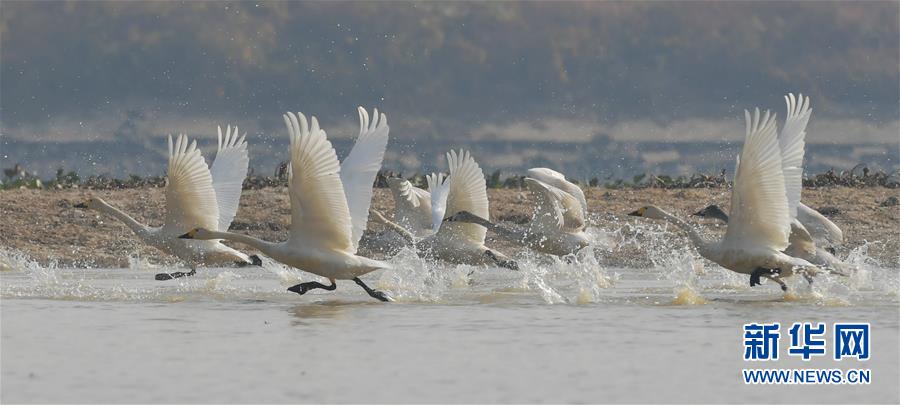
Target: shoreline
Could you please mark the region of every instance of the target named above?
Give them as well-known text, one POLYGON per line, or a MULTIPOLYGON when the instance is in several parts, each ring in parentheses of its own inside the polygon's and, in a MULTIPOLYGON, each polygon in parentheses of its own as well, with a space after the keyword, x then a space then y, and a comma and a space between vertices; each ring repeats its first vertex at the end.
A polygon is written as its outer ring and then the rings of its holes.
MULTIPOLYGON (((65 189, 58 190, 18 189, 0 192, 0 247, 10 253, 19 252, 43 266, 52 265, 67 267, 128 267, 130 256, 138 256, 160 264, 177 264, 176 259, 145 245, 126 227, 113 218, 102 216, 95 212, 72 207, 92 195, 103 198, 144 224, 155 226, 161 225, 164 209, 164 188, 149 187, 109 190, 65 189)), ((590 226, 596 228, 601 240, 597 241, 595 251, 601 265, 613 267, 644 267, 654 265, 646 250, 650 245, 676 249, 686 248, 689 244, 685 237, 658 221, 629 217, 627 213, 645 205, 656 205, 692 223, 709 238, 719 234, 725 229, 712 221, 688 216, 712 202, 728 208, 730 188, 665 188, 617 189, 598 187, 585 187, 589 208, 590 226)), ((898 196, 898 190, 875 186, 858 188, 839 186, 804 188, 803 201, 812 208, 830 211, 827 216, 843 230, 846 240, 836 248, 839 257, 846 258, 848 253, 865 245, 866 256, 886 267, 900 267, 900 205, 891 205, 890 198, 898 196)), ((275 187, 244 190, 239 210, 230 230, 273 241, 286 240, 290 219, 287 187, 275 187)), ((531 216, 531 199, 526 189, 488 189, 492 219, 515 227, 531 216)), ((393 204, 389 189, 375 189, 372 207, 391 216, 393 204)), ((489 232, 487 244, 508 254, 519 255, 524 250, 501 241, 493 241, 489 232)), ((229 244, 248 253, 254 252, 242 244, 229 244)), ((369 229, 376 232, 383 229, 370 221, 369 229)))

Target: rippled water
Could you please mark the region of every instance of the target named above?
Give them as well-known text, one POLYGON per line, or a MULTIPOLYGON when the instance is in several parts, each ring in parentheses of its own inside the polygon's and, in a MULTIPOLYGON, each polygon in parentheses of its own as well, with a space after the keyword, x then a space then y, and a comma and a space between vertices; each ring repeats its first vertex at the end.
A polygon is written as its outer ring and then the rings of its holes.
POLYGON ((398 301, 384 304, 370 298, 352 282, 340 282, 335 292, 312 292, 302 297, 285 291, 286 287, 313 276, 269 262, 262 268, 200 269, 194 277, 165 282, 153 281, 154 272, 171 271, 135 261, 129 269, 78 269, 42 268, 20 258, 5 256, 7 270, 0 272, 2 402, 690 402, 900 402, 900 278, 897 270, 860 262, 862 269, 852 278, 820 277, 811 290, 798 278, 790 283, 796 292, 784 296, 773 283, 750 289, 745 278, 692 259, 692 255, 675 252, 659 260, 659 266, 648 269, 602 269, 586 254, 577 265, 540 258, 526 261, 522 271, 429 265, 407 252, 392 260, 397 269, 367 276, 368 285, 388 291, 398 301), (868 321, 873 325, 872 359, 864 363, 815 359, 807 363, 785 356, 771 368, 871 368, 873 382, 866 386, 746 386, 740 379, 740 369, 753 366, 742 361, 742 324, 752 321, 811 322, 868 321))

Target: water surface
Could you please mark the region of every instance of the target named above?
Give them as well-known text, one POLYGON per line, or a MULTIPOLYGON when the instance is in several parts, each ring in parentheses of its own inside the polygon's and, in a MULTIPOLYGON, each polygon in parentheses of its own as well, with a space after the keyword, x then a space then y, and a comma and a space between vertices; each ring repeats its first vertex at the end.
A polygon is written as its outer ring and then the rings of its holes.
POLYGON ((900 313, 897 269, 869 266, 851 279, 820 278, 811 290, 798 279, 790 282, 797 292, 784 296, 772 283, 750 289, 745 278, 683 257, 654 269, 603 269, 595 265, 540 261, 526 263, 522 272, 466 267, 429 266, 403 255, 393 261, 399 269, 365 277, 369 285, 389 291, 398 301, 386 304, 373 300, 352 282, 339 282, 338 290, 297 296, 284 288, 313 276, 268 262, 264 268, 202 269, 193 277, 166 282, 153 281, 153 273, 162 270, 137 263, 128 269, 77 269, 43 268, 26 262, 0 274, 2 334, 2 402, 683 402, 898 402, 900 313), (749 321, 812 322, 871 321, 873 357, 867 362, 815 359, 807 363, 785 356, 773 365, 742 362, 742 325, 749 321), (740 369, 761 366, 773 368, 872 368, 871 386, 746 386, 740 380, 740 369))

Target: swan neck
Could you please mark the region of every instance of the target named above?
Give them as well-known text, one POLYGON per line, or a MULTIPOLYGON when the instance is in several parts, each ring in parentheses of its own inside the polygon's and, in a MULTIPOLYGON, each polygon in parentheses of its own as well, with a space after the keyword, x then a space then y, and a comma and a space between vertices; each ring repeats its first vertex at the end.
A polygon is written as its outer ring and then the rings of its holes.
POLYGON ((206 240, 223 239, 243 243, 256 249, 267 255, 271 256, 271 250, 275 245, 275 244, 250 236, 236 233, 216 231, 209 231, 211 237, 206 240))
POLYGON ((662 212, 663 218, 686 232, 689 238, 696 247, 701 250, 701 253, 710 245, 694 228, 682 220, 666 212, 662 212))
POLYGON ((523 243, 527 235, 523 232, 516 232, 515 230, 502 226, 496 224, 483 218, 478 217, 472 219, 474 223, 481 225, 507 240, 518 243, 523 243))
POLYGON ((410 231, 396 223, 385 218, 378 221, 389 229, 397 233, 405 240, 411 245, 415 245, 415 239, 413 235, 410 231))
POLYGON ((127 226, 136 234, 142 234, 148 231, 148 227, 138 222, 133 218, 124 212, 110 205, 103 200, 97 199, 99 206, 99 210, 119 220, 127 226))

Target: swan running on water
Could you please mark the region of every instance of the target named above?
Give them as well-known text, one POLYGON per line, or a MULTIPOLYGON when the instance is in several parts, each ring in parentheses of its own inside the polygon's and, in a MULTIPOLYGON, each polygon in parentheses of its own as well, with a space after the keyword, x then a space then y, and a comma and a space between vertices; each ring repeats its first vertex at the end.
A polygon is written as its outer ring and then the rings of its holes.
POLYGON ((580 193, 580 199, 571 193, 563 190, 581 191, 578 186, 566 180, 562 174, 547 168, 538 168, 528 170, 529 176, 536 175, 565 188, 550 185, 546 182, 530 177, 524 179, 526 185, 536 200, 536 206, 529 227, 525 229, 514 229, 499 225, 467 211, 460 211, 444 220, 450 222, 455 221, 480 224, 503 238, 539 252, 560 256, 565 256, 576 252, 590 244, 590 238, 584 233, 586 208, 583 203, 584 195, 580 193))
POLYGON ((431 194, 432 224, 433 233, 421 239, 417 239, 410 231, 384 217, 380 212, 373 210, 373 218, 404 237, 409 244, 415 246, 417 253, 422 257, 436 259, 455 264, 482 265, 494 265, 518 271, 518 264, 503 254, 485 246, 486 228, 480 224, 457 222, 444 222, 446 212, 468 211, 482 217, 488 217, 489 209, 485 179, 481 168, 468 152, 451 150, 447 155, 450 175, 446 178, 441 174, 433 174, 428 176, 429 189, 431 194))
POLYGON ((172 136, 168 137, 169 160, 165 190, 166 208, 164 223, 161 227, 150 227, 140 223, 125 213, 96 196, 74 207, 97 210, 116 218, 126 225, 147 244, 179 258, 190 266, 191 272, 160 273, 156 275, 156 280, 166 280, 195 274, 198 264, 215 265, 238 263, 260 265, 262 261, 256 256, 249 256, 223 244, 219 240, 191 241, 177 238, 184 232, 195 227, 223 230, 228 229, 238 209, 243 180, 246 176, 249 161, 247 147, 244 136, 238 136, 238 128, 228 126, 223 137, 222 128, 218 127, 218 147, 215 160, 210 170, 193 140, 189 145, 186 135, 179 135, 173 144, 172 136))
POLYGON ((783 291, 788 291, 783 279, 799 271, 810 282, 821 270, 809 261, 782 253, 788 247, 792 221, 796 220, 802 185, 802 165, 805 129, 810 113, 808 98, 801 97, 798 104, 792 94, 785 97, 788 107, 788 116, 780 137, 776 133, 776 117, 767 110, 762 118, 757 108, 752 116, 745 110, 746 128, 746 139, 737 161, 731 201, 731 213, 724 237, 718 242, 707 242, 688 224, 655 206, 642 207, 628 215, 667 220, 685 231, 696 246, 700 255, 730 270, 750 275, 750 286, 758 285, 761 276, 779 283, 783 291))
POLYGON ((391 300, 388 296, 367 286, 359 277, 372 271, 389 268, 387 263, 356 255, 359 241, 367 224, 369 208, 372 199, 374 179, 381 166, 388 140, 389 129, 386 116, 375 111, 371 123, 366 110, 359 106, 360 132, 354 147, 343 162, 339 163, 333 147, 314 115, 309 122, 302 113, 286 113, 284 118, 290 137, 291 162, 289 173, 289 189, 291 204, 291 223, 288 241, 275 243, 240 234, 215 231, 203 228, 193 229, 180 237, 187 239, 225 239, 247 244, 282 263, 330 279, 330 286, 317 282, 304 282, 287 289, 301 295, 312 289, 336 290, 336 279, 352 280, 366 291, 371 297, 384 301, 391 300))
MULTIPOLYGON (((832 273, 844 276, 848 275, 853 267, 834 256, 834 247, 822 247, 830 242, 837 243, 842 240, 842 232, 835 224, 816 211, 801 203, 798 207, 798 217, 796 222, 792 222, 788 248, 783 253, 804 259, 832 273)), ((717 219, 727 223, 730 217, 718 206, 713 204, 692 215, 701 217, 717 219)))

